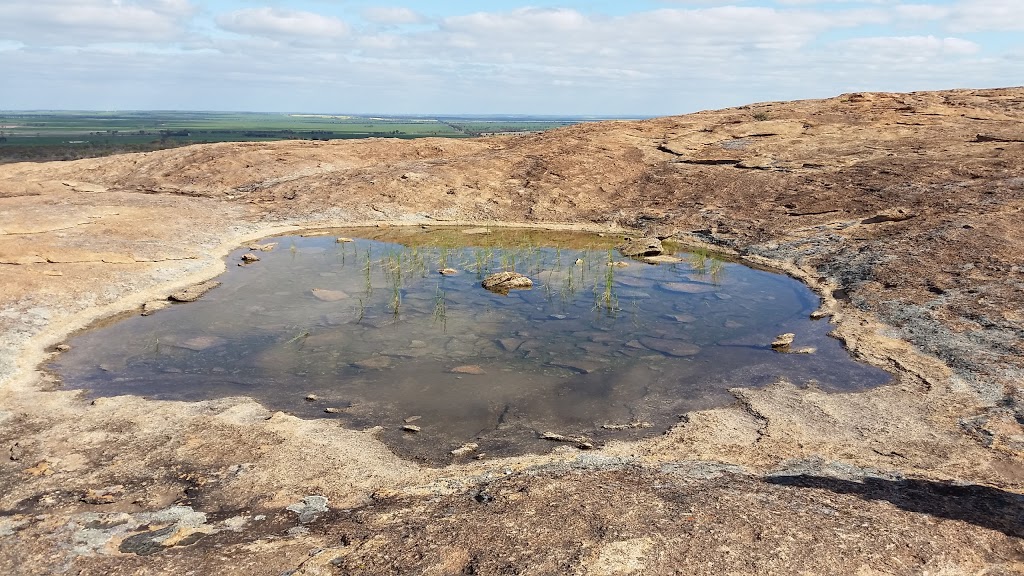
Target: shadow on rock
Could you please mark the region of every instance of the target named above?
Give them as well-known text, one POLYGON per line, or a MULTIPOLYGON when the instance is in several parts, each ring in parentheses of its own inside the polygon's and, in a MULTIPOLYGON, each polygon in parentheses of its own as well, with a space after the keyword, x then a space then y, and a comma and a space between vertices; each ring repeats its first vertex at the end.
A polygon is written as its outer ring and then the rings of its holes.
POLYGON ((852 494, 867 500, 885 500, 902 509, 944 518, 964 521, 1018 538, 1024 537, 1024 495, 979 485, 962 485, 922 480, 891 480, 880 478, 865 478, 862 482, 812 475, 769 476, 764 481, 776 485, 819 489, 844 494, 852 494))

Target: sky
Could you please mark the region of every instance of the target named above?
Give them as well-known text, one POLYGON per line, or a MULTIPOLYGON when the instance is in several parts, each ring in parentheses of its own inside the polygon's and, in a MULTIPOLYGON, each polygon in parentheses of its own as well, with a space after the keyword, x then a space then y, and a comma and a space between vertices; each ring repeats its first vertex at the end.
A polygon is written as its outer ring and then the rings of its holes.
POLYGON ((99 110, 207 110, 334 113, 656 116, 767 101, 828 97, 854 91, 903 91, 1024 85, 1024 0, 675 0, 524 2, 505 0, 485 2, 408 0, 385 4, 342 0, 0 0, 0 109, 99 110))

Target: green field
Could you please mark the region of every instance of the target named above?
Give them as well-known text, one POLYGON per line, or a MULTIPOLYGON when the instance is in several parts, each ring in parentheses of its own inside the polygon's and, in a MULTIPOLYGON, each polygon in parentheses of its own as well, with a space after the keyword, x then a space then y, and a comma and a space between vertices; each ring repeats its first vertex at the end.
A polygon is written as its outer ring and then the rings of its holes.
POLYGON ((482 117, 372 116, 313 114, 151 111, 127 112, 0 111, 0 163, 21 161, 66 160, 128 152, 156 150, 203 142, 348 139, 378 137, 403 138, 438 137, 461 138, 492 134, 537 132, 580 122, 579 118, 482 117))

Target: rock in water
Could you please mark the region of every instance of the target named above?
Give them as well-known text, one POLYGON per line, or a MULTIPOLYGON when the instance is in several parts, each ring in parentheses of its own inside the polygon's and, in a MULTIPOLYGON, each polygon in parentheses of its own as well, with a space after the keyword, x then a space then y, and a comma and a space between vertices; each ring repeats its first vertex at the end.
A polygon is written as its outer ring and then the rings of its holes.
POLYGON ((660 239, 650 237, 644 238, 626 238, 623 244, 616 247, 623 256, 632 257, 636 257, 655 256, 660 254, 664 251, 660 239))
POLYGON ((345 292, 334 290, 330 290, 317 288, 313 288, 311 291, 313 296, 322 301, 328 302, 332 302, 348 298, 348 296, 345 292))
POLYGON ((677 340, 649 337, 639 338, 639 342, 644 346, 652 350, 660 352, 671 356, 680 357, 692 356, 700 353, 700 347, 688 342, 677 340))
POLYGON ((241 256, 241 260, 245 263, 251 263, 255 262, 260 261, 259 257, 255 255, 250 253, 246 253, 241 256))
POLYGON ((482 287, 490 291, 502 294, 506 294, 513 289, 530 289, 533 285, 533 281, 525 275, 515 272, 500 272, 488 276, 481 283, 482 287))
POLYGON ((457 366, 451 369, 450 372, 459 374, 482 375, 486 373, 484 369, 477 365, 463 365, 461 366, 457 366))
POLYGON ((772 348, 779 351, 787 351, 795 338, 795 334, 791 333, 786 333, 778 336, 776 338, 771 344, 772 348))
POLYGON ((192 302, 196 300, 212 289, 220 285, 220 282, 211 280, 203 283, 192 286, 171 294, 168 299, 179 302, 192 302))

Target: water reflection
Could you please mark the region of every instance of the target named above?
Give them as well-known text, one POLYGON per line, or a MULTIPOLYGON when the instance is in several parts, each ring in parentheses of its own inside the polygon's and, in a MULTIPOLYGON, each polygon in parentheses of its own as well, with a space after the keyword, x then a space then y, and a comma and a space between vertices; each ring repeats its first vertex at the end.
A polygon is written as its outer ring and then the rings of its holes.
MULTIPOLYGON (((431 461, 451 461, 450 451, 472 442, 479 447, 462 452, 457 458, 550 450, 554 442, 540 438, 544 432, 599 440, 661 433, 683 412, 731 402, 728 387, 765 385, 784 377, 798 384, 813 381, 826 390, 854 390, 886 382, 886 373, 853 361, 836 340, 827 337, 828 323, 807 319, 818 300, 807 288, 792 279, 717 259, 706 253, 677 253, 655 265, 623 260, 611 247, 615 240, 596 236, 508 231, 475 236, 413 230, 389 231, 399 237, 338 242, 334 236, 276 238, 277 249, 259 253, 260 261, 227 271, 220 286, 195 303, 176 305, 147 317, 135 317, 81 334, 53 366, 68 387, 88 388, 95 395, 137 394, 156 398, 190 400, 248 394, 270 407, 306 417, 333 418, 350 427, 385 426, 382 438, 401 454, 431 461), (496 294, 480 288, 488 273, 514 269, 534 280, 533 288, 496 294), (796 333, 796 346, 815 348, 814 354, 781 354, 770 350, 775 335, 796 333)), ((239 262, 244 248, 229 257, 239 262)))

